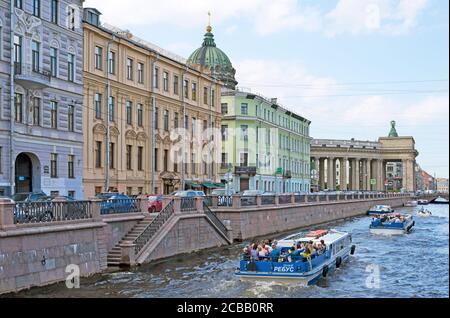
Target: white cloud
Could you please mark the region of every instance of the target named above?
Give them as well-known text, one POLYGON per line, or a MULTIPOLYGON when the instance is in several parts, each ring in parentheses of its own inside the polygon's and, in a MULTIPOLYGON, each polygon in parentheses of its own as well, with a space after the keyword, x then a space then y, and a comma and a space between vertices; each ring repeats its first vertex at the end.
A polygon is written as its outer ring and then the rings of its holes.
MULTIPOLYGON (((229 0, 225 1, 217 0, 167 0, 161 1, 129 0, 125 6, 122 0, 108 0, 107 5, 105 0, 86 0, 85 7, 94 6, 104 14, 104 20, 119 26, 148 25, 157 25, 162 24, 173 25, 183 28, 205 27, 208 21, 207 12, 212 11, 212 22, 213 26, 232 23, 236 24, 236 19, 251 24, 257 34, 264 36, 288 30, 300 30, 321 32, 329 36, 335 36, 341 34, 364 34, 374 32, 393 35, 403 34, 409 31, 416 25, 418 16, 426 7, 429 0, 371 0, 370 2, 358 0, 338 0, 335 7, 328 11, 319 8, 319 4, 307 5, 298 0, 229 0)), ((233 26, 224 28, 231 34, 236 28, 233 26)))

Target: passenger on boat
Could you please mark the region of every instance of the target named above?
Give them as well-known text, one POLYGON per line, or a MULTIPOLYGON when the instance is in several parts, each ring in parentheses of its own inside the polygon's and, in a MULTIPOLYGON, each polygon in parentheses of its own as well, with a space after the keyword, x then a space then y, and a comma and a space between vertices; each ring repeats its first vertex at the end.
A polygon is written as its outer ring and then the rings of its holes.
POLYGON ((254 259, 258 259, 258 252, 256 243, 254 243, 252 244, 251 257, 254 259))
POLYGON ((258 256, 259 260, 261 260, 267 258, 269 255, 265 249, 260 245, 259 247, 258 245, 258 256))
POLYGON ((243 260, 248 261, 251 259, 251 255, 249 254, 249 250, 246 246, 243 250, 242 257, 243 260))
POLYGON ((324 240, 322 240, 320 241, 322 248, 323 252, 327 251, 326 250, 326 245, 324 240))
POLYGON ((272 250, 269 255, 272 262, 278 262, 281 254, 279 248, 278 250, 276 244, 272 244, 272 250))

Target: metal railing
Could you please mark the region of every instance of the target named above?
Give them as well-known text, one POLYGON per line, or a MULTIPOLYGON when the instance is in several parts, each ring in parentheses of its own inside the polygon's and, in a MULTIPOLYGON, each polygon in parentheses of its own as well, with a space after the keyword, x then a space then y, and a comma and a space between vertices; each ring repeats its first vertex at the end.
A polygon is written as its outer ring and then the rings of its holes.
POLYGON ((139 235, 133 242, 135 246, 135 255, 137 256, 138 254, 144 247, 155 235, 160 229, 170 218, 174 213, 174 202, 172 199, 156 217, 139 235))
POLYGON ((15 203, 14 212, 14 224, 46 223, 66 221, 89 219, 92 218, 91 205, 91 201, 80 201, 58 202, 48 201, 50 202, 19 202, 15 203))
POLYGON ((233 197, 230 195, 221 195, 223 196, 218 196, 218 200, 217 205, 223 207, 231 207, 233 202, 233 197))
POLYGON ((196 201, 195 197, 184 197, 182 198, 181 199, 181 212, 195 212, 196 210, 196 201))
POLYGON ((317 195, 308 195, 308 202, 316 202, 317 200, 317 195))
POLYGON ((291 204, 291 195, 280 195, 279 198, 279 204, 291 204))
POLYGON ((219 230, 225 237, 228 237, 228 231, 226 227, 223 223, 217 216, 216 214, 212 212, 208 206, 203 201, 203 210, 205 214, 208 218, 219 230))
POLYGON ((257 204, 256 196, 242 196, 241 199, 241 206, 247 207, 250 206, 256 206, 257 204))
POLYGON ((98 203, 100 206, 100 214, 103 215, 117 214, 128 213, 134 213, 141 212, 141 200, 136 198, 129 199, 108 199, 98 203))
POLYGON ((295 195, 295 203, 304 203, 307 196, 305 195, 295 195))
POLYGON ((51 72, 47 70, 44 70, 39 67, 37 68, 31 64, 23 63, 19 62, 15 62, 14 65, 14 75, 19 76, 38 78, 39 79, 47 82, 51 80, 51 72))
POLYGON ((261 204, 264 205, 275 205, 276 199, 276 197, 274 196, 262 196, 261 199, 261 204))

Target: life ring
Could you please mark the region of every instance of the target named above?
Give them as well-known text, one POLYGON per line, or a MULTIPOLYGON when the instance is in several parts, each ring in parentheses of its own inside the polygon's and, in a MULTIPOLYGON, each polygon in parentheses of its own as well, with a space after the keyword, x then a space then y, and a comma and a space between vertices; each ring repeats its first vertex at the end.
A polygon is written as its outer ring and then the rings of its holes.
POLYGON ((328 265, 325 265, 323 268, 322 272, 322 276, 325 277, 327 276, 329 268, 328 269, 328 265))
POLYGON ((339 268, 341 266, 342 262, 342 258, 341 257, 337 257, 336 260, 336 268, 339 268))
POLYGON ((352 245, 350 253, 352 255, 354 255, 356 247, 355 245, 352 245))

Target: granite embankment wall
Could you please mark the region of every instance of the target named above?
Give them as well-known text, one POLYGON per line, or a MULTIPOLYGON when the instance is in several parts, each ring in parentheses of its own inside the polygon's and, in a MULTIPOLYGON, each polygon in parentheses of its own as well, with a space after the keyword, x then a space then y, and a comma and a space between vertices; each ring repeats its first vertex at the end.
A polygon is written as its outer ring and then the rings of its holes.
POLYGON ((231 227, 233 230, 233 239, 239 241, 262 236, 278 233, 346 218, 364 215, 369 208, 377 204, 386 204, 396 208, 402 206, 412 197, 398 197, 391 198, 356 200, 351 200, 327 202, 317 202, 285 205, 273 206, 257 206, 253 207, 236 209, 230 208, 218 208, 214 209, 220 219, 231 221, 231 227))

